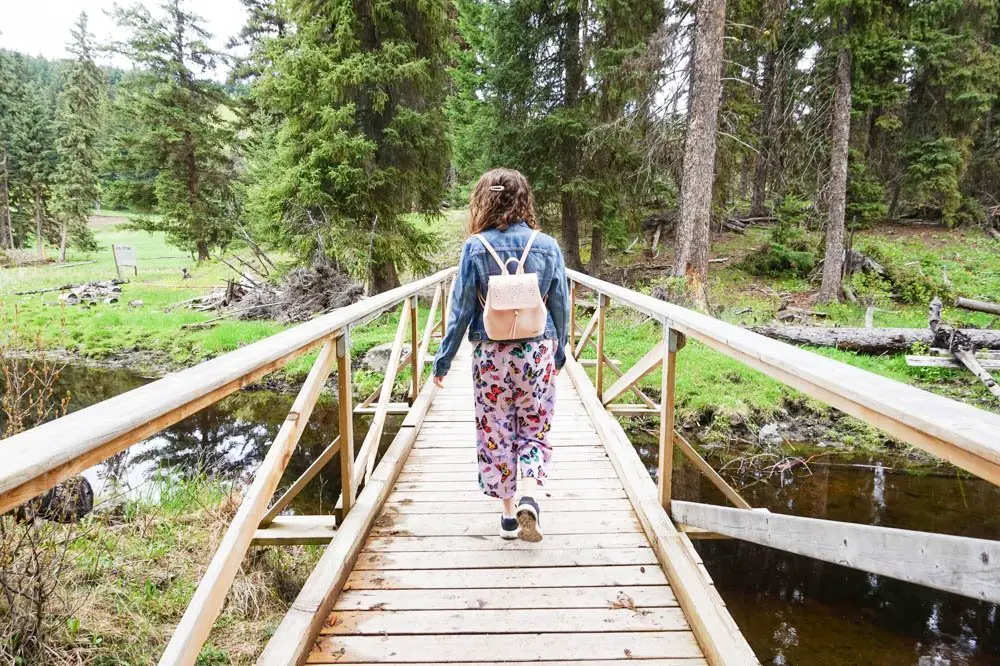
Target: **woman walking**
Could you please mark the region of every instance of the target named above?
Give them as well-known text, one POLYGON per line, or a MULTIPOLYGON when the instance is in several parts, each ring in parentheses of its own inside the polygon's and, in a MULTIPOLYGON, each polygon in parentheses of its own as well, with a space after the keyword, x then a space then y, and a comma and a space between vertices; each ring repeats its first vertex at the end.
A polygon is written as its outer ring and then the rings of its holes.
POLYGON ((500 537, 538 542, 542 538, 540 507, 534 498, 525 494, 515 508, 518 473, 542 487, 553 451, 549 439, 554 409, 556 377, 565 362, 569 308, 565 262, 555 239, 538 231, 531 188, 523 175, 511 169, 494 169, 482 175, 472 194, 470 206, 470 238, 465 242, 452 294, 450 324, 434 362, 434 382, 441 387, 467 328, 469 340, 474 343, 473 369, 479 485, 485 494, 502 500, 500 537))

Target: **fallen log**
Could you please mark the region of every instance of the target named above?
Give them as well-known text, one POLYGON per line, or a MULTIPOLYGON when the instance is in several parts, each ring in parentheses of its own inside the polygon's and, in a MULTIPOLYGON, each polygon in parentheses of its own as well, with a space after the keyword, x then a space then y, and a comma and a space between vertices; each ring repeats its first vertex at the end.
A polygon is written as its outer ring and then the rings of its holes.
MULTIPOLYGON (((953 357, 952 352, 948 351, 948 357, 932 355, 925 356, 909 355, 905 357, 907 365, 913 367, 963 368, 965 367, 960 361, 953 357)), ((1000 357, 985 357, 978 354, 975 356, 982 368, 986 370, 1000 370, 1000 357)))
POLYGON ((959 296, 955 298, 954 305, 957 307, 969 310, 982 312, 1000 316, 1000 304, 984 301, 970 299, 959 296))
MULTIPOLYGON (((750 328, 753 332, 790 343, 796 344, 831 347, 868 354, 879 354, 889 352, 904 352, 916 344, 939 347, 943 345, 934 345, 937 335, 929 329, 893 328, 846 328, 811 326, 762 325, 750 328)), ((976 348, 1000 350, 1000 331, 975 329, 967 329, 962 331, 972 342, 976 348)))

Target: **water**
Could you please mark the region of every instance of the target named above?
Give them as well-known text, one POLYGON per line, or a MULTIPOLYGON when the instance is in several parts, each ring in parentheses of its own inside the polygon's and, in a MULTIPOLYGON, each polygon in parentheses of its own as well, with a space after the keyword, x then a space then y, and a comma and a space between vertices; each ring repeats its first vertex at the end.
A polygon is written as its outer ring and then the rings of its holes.
MULTIPOLYGON (((971 666, 1000 665, 1000 607, 734 540, 696 542, 696 546, 732 614, 763 664, 779 666, 971 666)), ((730 476, 749 503, 783 513, 1000 540, 1000 489, 980 480, 893 473, 871 461, 831 460, 836 463, 870 463, 872 468, 820 465, 761 476, 749 472, 730 476)), ((295 397, 262 390, 235 394, 87 472, 96 489, 124 488, 139 492, 150 487, 149 479, 166 468, 177 474, 209 473, 235 479, 246 479, 259 464, 295 397)), ((70 411, 130 390, 148 381, 128 372, 67 367, 62 374, 56 396, 71 392, 70 411)), ((336 404, 330 399, 319 403, 283 478, 285 487, 304 471, 337 432, 336 404)), ((336 458, 291 506, 296 513, 329 512, 339 493, 339 470, 336 458)), ((675 462, 675 498, 724 504, 723 496, 696 470, 678 457, 675 462)), ((656 472, 656 444, 638 434, 633 439, 649 471, 656 472)), ((356 417, 356 439, 361 442, 369 419, 356 417)), ((388 427, 382 445, 390 442, 398 419, 388 427)))

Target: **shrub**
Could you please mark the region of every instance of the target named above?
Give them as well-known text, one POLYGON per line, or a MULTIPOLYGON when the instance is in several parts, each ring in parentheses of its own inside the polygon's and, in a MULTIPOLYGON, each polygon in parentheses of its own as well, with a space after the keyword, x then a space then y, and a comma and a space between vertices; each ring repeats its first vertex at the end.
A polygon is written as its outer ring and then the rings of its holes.
POLYGON ((810 249, 796 249, 803 247, 803 242, 790 246, 775 242, 769 242, 746 256, 738 267, 753 275, 761 277, 794 277, 807 278, 816 265, 816 257, 810 249))

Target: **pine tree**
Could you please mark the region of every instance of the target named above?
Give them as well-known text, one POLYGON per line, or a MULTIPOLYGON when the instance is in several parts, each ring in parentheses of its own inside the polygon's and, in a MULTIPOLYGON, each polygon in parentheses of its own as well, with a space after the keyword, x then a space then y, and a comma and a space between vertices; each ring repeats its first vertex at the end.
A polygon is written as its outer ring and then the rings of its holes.
POLYGON ((33 234, 38 256, 44 258, 44 244, 50 230, 49 200, 50 188, 56 162, 53 127, 52 106, 43 90, 32 81, 26 86, 21 131, 16 137, 20 158, 16 164, 14 194, 18 204, 14 220, 16 229, 20 229, 21 239, 33 234))
POLYGON ((126 42, 115 47, 130 58, 140 69, 122 84, 115 101, 116 133, 109 152, 109 167, 135 192, 155 198, 150 202, 137 199, 138 205, 152 203, 160 216, 136 220, 136 226, 151 231, 164 231, 172 244, 196 252, 199 260, 208 259, 211 249, 225 247, 232 237, 233 128, 221 112, 228 101, 221 86, 203 75, 214 68, 218 54, 205 43, 209 36, 198 16, 185 10, 185 0, 166 0, 159 6, 164 16, 155 18, 144 6, 115 10, 116 21, 132 33, 126 42))
POLYGON ((74 57, 59 97, 56 122, 58 163, 54 177, 52 207, 58 220, 59 230, 59 260, 65 262, 67 245, 71 237, 75 245, 87 249, 95 249, 96 244, 87 224, 88 217, 99 197, 100 192, 97 168, 98 155, 97 142, 102 123, 102 112, 105 93, 104 77, 93 61, 93 45, 87 27, 87 16, 85 12, 80 14, 72 32, 73 42, 69 48, 74 57))
POLYGON ((15 247, 12 210, 12 173, 14 159, 12 154, 16 149, 16 138, 20 133, 21 113, 24 101, 24 95, 20 62, 14 55, 0 48, 0 249, 10 249, 15 247))
POLYGON ((275 169, 251 191, 251 210, 268 211, 262 220, 280 235, 281 240, 309 258, 318 252, 357 275, 368 279, 374 293, 398 286, 400 269, 424 270, 434 237, 405 218, 406 213, 436 214, 440 211, 449 156, 444 107, 452 26, 444 0, 417 3, 389 0, 376 6, 344 0, 292 0, 289 18, 295 27, 270 71, 253 93, 261 106, 282 121, 276 137, 275 169))

